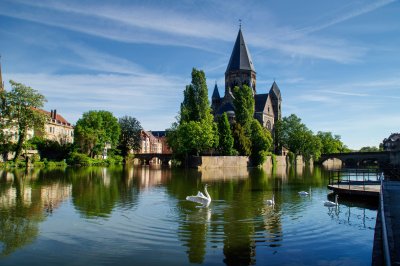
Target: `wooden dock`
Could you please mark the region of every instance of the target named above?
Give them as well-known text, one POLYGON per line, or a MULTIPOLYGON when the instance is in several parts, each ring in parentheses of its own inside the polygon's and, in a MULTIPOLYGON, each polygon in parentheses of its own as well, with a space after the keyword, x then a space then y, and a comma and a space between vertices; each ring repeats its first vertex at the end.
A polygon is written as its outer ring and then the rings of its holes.
POLYGON ((347 184, 343 182, 342 183, 330 184, 328 185, 328 189, 332 190, 335 194, 347 195, 352 196, 362 196, 375 197, 379 197, 380 189, 380 184, 371 184, 351 183, 347 184))
POLYGON ((329 180, 328 189, 332 190, 336 194, 351 196, 375 197, 379 197, 380 191, 380 180, 382 173, 377 169, 339 169, 341 170, 332 171, 329 180))

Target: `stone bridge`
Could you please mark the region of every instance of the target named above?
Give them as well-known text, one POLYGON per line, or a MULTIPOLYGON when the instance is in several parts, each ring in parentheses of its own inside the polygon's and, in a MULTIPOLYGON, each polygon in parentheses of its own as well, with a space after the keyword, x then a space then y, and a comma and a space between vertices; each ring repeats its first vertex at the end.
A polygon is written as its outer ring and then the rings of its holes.
POLYGON ((340 153, 322 154, 320 158, 320 162, 322 163, 327 160, 335 158, 341 160, 344 165, 349 166, 356 166, 364 164, 375 164, 382 165, 391 163, 391 152, 385 151, 380 152, 360 152, 340 153))
POLYGON ((168 165, 172 158, 172 154, 153 153, 145 153, 143 154, 134 154, 135 159, 139 159, 140 160, 142 164, 149 164, 149 162, 155 158, 159 159, 163 165, 168 165))

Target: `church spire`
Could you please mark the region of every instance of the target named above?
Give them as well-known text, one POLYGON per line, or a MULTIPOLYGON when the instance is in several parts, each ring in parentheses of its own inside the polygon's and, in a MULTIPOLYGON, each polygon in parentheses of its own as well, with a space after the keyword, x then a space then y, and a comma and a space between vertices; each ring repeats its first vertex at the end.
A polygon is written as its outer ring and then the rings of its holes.
POLYGON ((255 71, 251 57, 251 56, 247 47, 245 43, 241 29, 241 23, 240 25, 239 31, 238 33, 234 47, 232 52, 228 66, 226 70, 226 73, 231 72, 229 71, 246 70, 255 71))
POLYGON ((240 27, 238 33, 232 52, 225 74, 225 94, 229 93, 229 88, 232 90, 236 86, 241 87, 244 85, 251 87, 253 91, 253 95, 256 94, 256 74, 252 59, 248 49, 245 43, 240 24, 240 27))
POLYGON ((215 82, 215 85, 214 90, 212 95, 212 99, 220 99, 220 95, 218 89, 217 82, 215 82))

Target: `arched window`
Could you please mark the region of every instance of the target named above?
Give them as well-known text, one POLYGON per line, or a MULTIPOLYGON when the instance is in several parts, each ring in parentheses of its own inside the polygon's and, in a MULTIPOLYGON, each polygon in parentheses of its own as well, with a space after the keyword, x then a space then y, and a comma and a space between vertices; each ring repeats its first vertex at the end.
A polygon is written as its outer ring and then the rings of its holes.
POLYGON ((270 130, 272 129, 271 123, 268 119, 266 126, 267 129, 270 130))

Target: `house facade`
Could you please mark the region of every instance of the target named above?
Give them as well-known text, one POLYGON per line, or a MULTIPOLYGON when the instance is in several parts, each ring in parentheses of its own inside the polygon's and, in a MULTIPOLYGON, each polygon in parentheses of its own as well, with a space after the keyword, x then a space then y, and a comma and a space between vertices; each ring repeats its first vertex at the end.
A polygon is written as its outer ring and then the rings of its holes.
POLYGON ((140 149, 139 153, 144 154, 153 153, 157 153, 161 154, 162 152, 162 143, 160 139, 155 137, 152 133, 151 131, 146 131, 142 130, 141 133, 141 142, 140 149))
POLYGON ((73 143, 74 137, 74 128, 64 117, 57 113, 57 110, 51 110, 50 112, 43 110, 38 110, 45 114, 47 118, 44 127, 44 132, 35 132, 35 135, 40 136, 46 139, 59 142, 60 144, 64 144, 73 143))
POLYGON ((147 154, 151 153, 158 154, 172 154, 172 150, 170 148, 167 143, 166 136, 166 132, 164 131, 146 131, 142 130, 140 134, 141 134, 140 150, 138 152, 141 154, 147 154))

